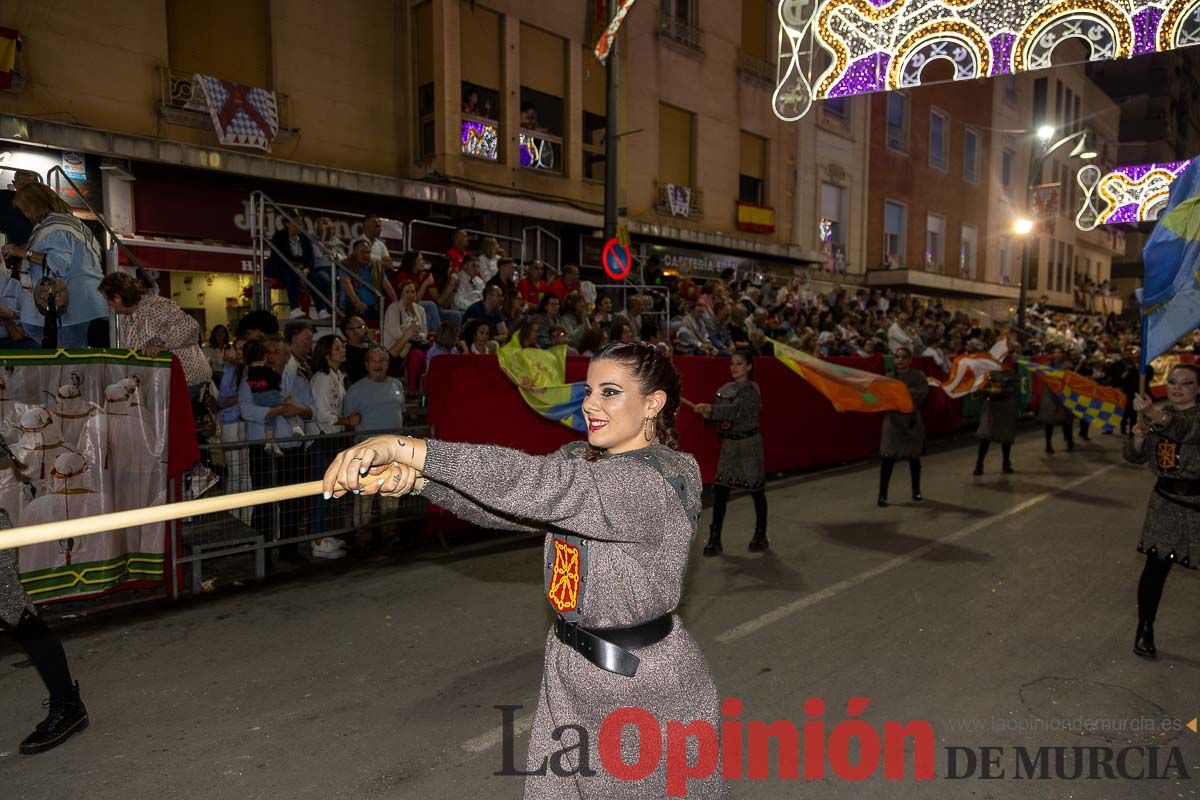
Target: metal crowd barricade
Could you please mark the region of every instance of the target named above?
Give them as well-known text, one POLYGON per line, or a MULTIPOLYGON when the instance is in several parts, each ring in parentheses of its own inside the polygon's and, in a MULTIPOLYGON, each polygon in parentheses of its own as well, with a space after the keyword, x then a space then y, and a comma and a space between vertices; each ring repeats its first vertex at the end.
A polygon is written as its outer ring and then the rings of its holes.
MULTIPOLYGON (((614 305, 612 314, 617 315, 623 312, 630 294, 639 295, 661 295, 664 299, 663 310, 657 311, 652 308, 644 308, 641 315, 645 319, 658 319, 658 330, 665 335, 669 332, 669 325, 671 318, 671 292, 669 287, 654 285, 638 285, 619 282, 608 284, 594 284, 597 291, 597 298, 605 294, 613 298, 614 305)), ((641 338, 641 331, 634 331, 635 337, 641 338)))
POLYGON ((519 257, 512 252, 512 248, 508 249, 507 255, 518 260, 518 263, 525 263, 525 244, 522 239, 454 225, 424 220, 411 220, 408 226, 407 233, 407 241, 409 249, 415 250, 425 256, 431 256, 441 259, 445 259, 446 251, 450 245, 450 238, 454 231, 461 229, 472 235, 481 239, 489 237, 496 239, 498 243, 515 243, 519 257), (426 228, 449 231, 445 239, 445 247, 440 250, 431 250, 423 247, 416 237, 421 228, 426 228))
MULTIPOLYGON (((337 536, 353 539, 367 533, 373 542, 381 542, 385 534, 417 529, 427 507, 422 497, 390 498, 349 496, 328 501, 315 497, 188 518, 176 523, 171 551, 172 599, 180 597, 179 567, 187 565, 191 573, 187 582, 193 593, 202 591, 205 567, 215 560, 250 554, 254 559, 253 577, 263 578, 273 555, 282 547, 304 545, 316 539, 337 536)), ((382 431, 201 444, 201 462, 168 487, 169 496, 186 500, 215 493, 232 493, 320 479, 336 452, 382 431), (281 454, 270 452, 277 446, 281 454)), ((389 433, 426 437, 432 432, 425 426, 409 426, 389 433)))

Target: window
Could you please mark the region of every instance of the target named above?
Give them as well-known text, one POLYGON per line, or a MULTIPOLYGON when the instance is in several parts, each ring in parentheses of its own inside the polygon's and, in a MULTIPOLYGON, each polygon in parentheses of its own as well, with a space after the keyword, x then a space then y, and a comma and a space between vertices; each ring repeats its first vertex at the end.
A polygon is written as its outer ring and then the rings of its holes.
POLYGON ((1017 86, 1015 74, 1009 73, 1004 78, 1005 99, 1010 103, 1016 104, 1017 99, 1017 86))
POLYGON ((272 89, 270 6, 269 0, 247 0, 237 3, 208 3, 191 0, 166 0, 168 51, 170 67, 190 76, 197 73, 237 82, 250 87, 272 89))
POLYGON ((960 259, 960 274, 964 279, 976 280, 978 236, 976 225, 963 224, 961 230, 960 259))
POLYGON ((660 34, 695 50, 701 50, 697 0, 661 0, 659 28, 660 34))
POLYGON ((902 92, 894 91, 887 94, 887 147, 902 152, 908 152, 909 110, 909 97, 902 92))
POLYGON ((1001 236, 999 242, 999 280, 1002 285, 1011 285, 1012 281, 1011 270, 1011 261, 1012 257, 1011 248, 1011 239, 1007 236, 1001 236))
POLYGON ((500 159, 500 95, 502 72, 500 15, 481 7, 472 7, 460 0, 460 52, 462 83, 461 149, 464 154, 494 161, 500 159))
POLYGON ((1034 83, 1033 114, 1034 129, 1048 122, 1047 110, 1048 94, 1048 78, 1037 78, 1034 83))
POLYGON ((1002 151, 1001 160, 1001 184, 1006 195, 1012 196, 1013 180, 1013 170, 1015 155, 1014 150, 1006 149, 1002 151))
POLYGON ((848 222, 848 191, 844 187, 822 182, 820 193, 820 205, 822 221, 829 225, 829 237, 827 241, 831 242, 835 249, 845 245, 845 229, 848 222))
POLYGON ((925 268, 929 271, 941 272, 944 264, 945 226, 945 221, 942 215, 930 213, 927 217, 925 253, 925 268))
POLYGON ((903 268, 905 251, 906 207, 902 204, 890 201, 884 201, 884 251, 885 261, 890 264, 894 264, 896 268, 903 268))
POLYGON ((1056 276, 1055 285, 1055 290, 1060 292, 1065 290, 1065 243, 1060 240, 1057 244, 1056 276))
POLYGON ((929 146, 929 167, 944 171, 947 169, 948 137, 949 120, 946 114, 937 110, 931 110, 930 117, 929 146))
POLYGON ((767 158, 767 140, 761 137, 742 130, 740 150, 739 201, 762 206, 765 205, 765 182, 767 158))
POLYGON ((964 162, 963 169, 964 179, 971 183, 978 183, 979 143, 979 133, 967 127, 964 132, 964 162))
POLYGON ((591 56, 591 46, 584 46, 582 99, 583 113, 583 171, 585 179, 600 181, 605 179, 605 139, 607 123, 606 67, 598 63, 591 56))
POLYGON ((532 169, 559 172, 563 170, 564 92, 566 78, 565 39, 522 23, 520 27, 520 63, 521 73, 519 155, 521 166, 532 169))
POLYGON ((1073 244, 1067 244, 1066 267, 1067 273, 1065 291, 1071 291, 1074 289, 1075 279, 1075 274, 1078 269, 1078 265, 1073 244))
POLYGON ((660 102, 659 109, 659 161, 658 176, 661 183, 688 186, 693 186, 693 160, 694 114, 660 102))
POLYGON ((414 89, 417 95, 416 138, 418 161, 432 158, 436 152, 434 66, 433 25, 432 2, 425 2, 413 8, 413 45, 411 49, 413 58, 414 89))
POLYGON ((773 56, 768 41, 768 21, 767 0, 742 0, 742 15, 741 48, 743 54, 762 61, 766 61, 773 56))
POLYGON ((1055 102, 1054 115, 1054 127, 1061 132, 1063 124, 1063 111, 1064 107, 1063 96, 1064 85, 1060 80, 1056 80, 1055 102))

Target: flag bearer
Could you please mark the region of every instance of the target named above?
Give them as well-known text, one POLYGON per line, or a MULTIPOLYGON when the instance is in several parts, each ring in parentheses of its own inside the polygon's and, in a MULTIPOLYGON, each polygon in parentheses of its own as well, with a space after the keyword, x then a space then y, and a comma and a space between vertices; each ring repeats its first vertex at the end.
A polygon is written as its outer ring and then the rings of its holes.
POLYGON ((929 393, 929 387, 925 373, 911 367, 912 353, 908 347, 902 346, 894 351, 895 377, 906 385, 912 400, 914 410, 910 413, 895 411, 886 412, 883 423, 880 448, 881 461, 878 506, 885 508, 888 504, 888 488, 896 460, 908 460, 910 468, 912 499, 918 502, 923 500, 920 487, 921 469, 920 457, 924 449, 925 432, 920 410, 929 393))

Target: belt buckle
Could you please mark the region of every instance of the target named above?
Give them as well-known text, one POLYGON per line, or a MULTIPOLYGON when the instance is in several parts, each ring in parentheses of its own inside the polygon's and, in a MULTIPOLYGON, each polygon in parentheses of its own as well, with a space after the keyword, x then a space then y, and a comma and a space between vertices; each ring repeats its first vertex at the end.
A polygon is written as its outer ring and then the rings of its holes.
POLYGON ((558 617, 556 623, 558 629, 557 633, 560 640, 568 646, 574 649, 578 649, 578 623, 567 620, 562 617, 558 617))

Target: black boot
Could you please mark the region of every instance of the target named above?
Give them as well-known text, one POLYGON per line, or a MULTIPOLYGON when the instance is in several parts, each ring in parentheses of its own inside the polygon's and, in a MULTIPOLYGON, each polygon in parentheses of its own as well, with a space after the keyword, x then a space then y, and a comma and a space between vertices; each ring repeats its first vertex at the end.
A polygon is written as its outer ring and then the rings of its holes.
POLYGON ((1152 660, 1157 658, 1156 648, 1154 643, 1153 628, 1153 623, 1148 620, 1139 620, 1135 638, 1134 651, 1138 656, 1152 660))
POLYGON ((46 718, 20 745, 19 750, 23 755, 31 755, 47 751, 61 744, 69 737, 86 729, 89 723, 88 715, 79 693, 79 686, 77 681, 68 695, 60 698, 51 697, 47 702, 49 712, 46 718))
POLYGON ((757 552, 767 550, 769 546, 765 531, 765 527, 760 526, 756 526, 754 534, 748 545, 748 550, 752 552, 757 552))
POLYGON ((921 464, 918 458, 910 460, 910 469, 912 496, 913 502, 919 502, 924 499, 921 493, 921 464))
POLYGON ((1014 474, 1014 469, 1010 461, 1005 461, 1002 466, 1002 472, 1005 474, 1014 474))
POLYGON ((721 541, 721 533, 719 528, 713 526, 710 530, 709 538, 703 550, 703 556, 715 556, 723 552, 721 541))
POLYGON ((885 457, 881 462, 881 466, 878 497, 877 504, 880 507, 888 507, 888 492, 890 481, 894 467, 894 460, 885 457))
POLYGON ((984 472, 983 462, 977 462, 974 469, 973 474, 975 476, 983 476, 984 472))

